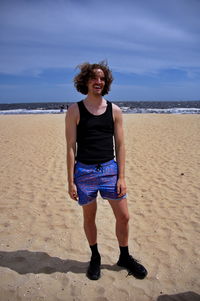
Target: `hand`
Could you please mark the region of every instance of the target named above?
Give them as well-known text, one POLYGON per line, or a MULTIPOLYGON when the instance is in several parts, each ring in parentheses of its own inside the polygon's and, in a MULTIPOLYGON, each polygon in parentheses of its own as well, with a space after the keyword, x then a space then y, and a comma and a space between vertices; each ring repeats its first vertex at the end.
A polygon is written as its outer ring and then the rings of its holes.
POLYGON ((117 182, 117 193, 119 198, 125 195, 127 190, 126 188, 126 184, 124 179, 120 179, 120 177, 117 182))
POLYGON ((71 198, 72 199, 76 201, 78 201, 78 197, 76 185, 73 183, 71 184, 69 184, 68 187, 68 192, 71 198))

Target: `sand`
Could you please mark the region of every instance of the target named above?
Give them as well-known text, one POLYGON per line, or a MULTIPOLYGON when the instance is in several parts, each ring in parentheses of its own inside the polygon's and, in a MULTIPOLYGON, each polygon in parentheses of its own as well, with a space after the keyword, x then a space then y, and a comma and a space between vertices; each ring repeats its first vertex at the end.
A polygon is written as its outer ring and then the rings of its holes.
POLYGON ((90 281, 85 275, 90 255, 89 249, 82 227, 82 209, 68 197, 66 176, 64 114, 58 115, 30 115, 0 116, 0 137, 1 141, 0 156, 0 176, 1 188, 0 199, 1 225, 0 258, 0 301, 36 300, 99 301, 125 300, 140 301, 167 301, 174 300, 195 301, 200 300, 200 211, 199 207, 200 187, 200 115, 124 115, 125 140, 126 144, 126 176, 127 180, 129 209, 131 217, 130 224, 130 239, 129 248, 132 254, 143 263, 149 272, 148 277, 142 281, 127 275, 127 271, 115 266, 119 253, 117 241, 115 237, 115 221, 108 203, 98 198, 98 211, 97 218, 99 250, 102 256, 102 277, 97 281, 90 281))

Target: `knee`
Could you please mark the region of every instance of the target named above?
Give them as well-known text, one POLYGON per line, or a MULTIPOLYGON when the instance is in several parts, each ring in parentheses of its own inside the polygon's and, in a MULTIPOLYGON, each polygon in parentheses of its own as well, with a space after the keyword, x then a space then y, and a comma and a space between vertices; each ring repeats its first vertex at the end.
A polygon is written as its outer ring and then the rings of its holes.
POLYGON ((117 222, 121 223, 122 224, 128 224, 129 222, 129 220, 130 218, 128 213, 124 214, 123 214, 119 216, 116 218, 117 222))
POLYGON ((95 216, 93 215, 89 216, 85 216, 84 219, 84 226, 90 226, 95 224, 95 216))

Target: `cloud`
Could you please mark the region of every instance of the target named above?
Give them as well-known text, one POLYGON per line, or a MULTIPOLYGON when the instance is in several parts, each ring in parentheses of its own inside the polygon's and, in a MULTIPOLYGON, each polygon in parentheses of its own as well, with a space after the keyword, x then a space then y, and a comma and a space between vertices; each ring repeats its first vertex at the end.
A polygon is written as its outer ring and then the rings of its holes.
MULTIPOLYGON (((189 55, 195 54, 196 58, 195 63, 199 62, 199 38, 196 26, 200 26, 200 22, 197 18, 197 10, 199 3, 195 1, 188 2, 184 1, 168 1, 159 6, 159 1, 126 1, 122 2, 112 0, 108 2, 87 1, 82 4, 78 1, 2 1, 1 5, 3 9, 1 23, 4 28, 1 35, 3 43, 1 49, 4 62, 7 57, 11 58, 11 63, 1 63, 2 72, 22 72, 28 69, 54 67, 60 67, 64 64, 72 65, 79 63, 78 59, 90 58, 91 53, 94 53, 92 57, 106 56, 113 61, 115 66, 117 60, 122 61, 120 69, 126 68, 121 57, 127 57, 132 61, 140 61, 148 59, 146 71, 169 65, 173 65, 175 60, 179 57, 181 50, 188 60, 179 59, 179 65, 185 65, 190 60, 189 55), (192 20, 187 17, 192 12, 192 20)), ((138 66, 134 72, 139 72, 138 66)), ((145 71, 143 65, 140 70, 145 71)), ((192 67, 195 62, 191 62, 192 67)))
POLYGON ((189 80, 199 78, 200 62, 200 39, 199 35, 200 21, 199 15, 200 7, 200 2, 196 0, 169 0, 164 2, 159 0, 126 0, 122 1, 114 0, 107 1, 75 0, 40 0, 31 1, 19 0, 0 0, 0 36, 1 40, 0 49, 1 53, 0 60, 0 74, 37 77, 51 69, 69 69, 71 73, 79 63, 86 61, 95 62, 106 58, 114 72, 119 72, 123 75, 132 74, 159 75, 166 70, 172 70, 176 69, 186 72, 189 80))

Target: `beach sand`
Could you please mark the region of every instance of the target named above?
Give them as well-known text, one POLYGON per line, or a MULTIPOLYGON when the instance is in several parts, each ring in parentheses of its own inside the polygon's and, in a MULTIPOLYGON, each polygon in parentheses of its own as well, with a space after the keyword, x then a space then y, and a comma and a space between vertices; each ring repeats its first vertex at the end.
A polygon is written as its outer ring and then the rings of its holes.
POLYGON ((124 115, 124 120, 126 151, 126 175, 128 190, 128 199, 130 215, 130 234, 129 251, 147 267, 149 273, 146 279, 139 280, 127 275, 127 271, 116 266, 119 253, 115 232, 115 221, 109 204, 98 197, 98 207, 97 220, 99 249, 102 257, 102 277, 97 281, 90 281, 85 275, 90 256, 90 252, 83 230, 82 210, 79 205, 68 197, 67 190, 65 131, 64 124, 65 114, 58 115, 28 115, 0 116, 0 133, 1 145, 0 152, 1 164, 0 178, 1 186, 0 200, 1 224, 0 261, 0 301, 36 300, 95 301, 129 300, 136 301, 168 301, 172 300, 195 301, 200 300, 200 210, 199 206, 200 190, 200 115, 124 115))

